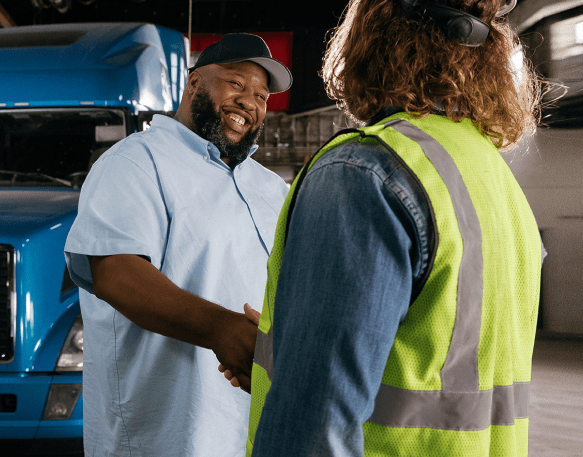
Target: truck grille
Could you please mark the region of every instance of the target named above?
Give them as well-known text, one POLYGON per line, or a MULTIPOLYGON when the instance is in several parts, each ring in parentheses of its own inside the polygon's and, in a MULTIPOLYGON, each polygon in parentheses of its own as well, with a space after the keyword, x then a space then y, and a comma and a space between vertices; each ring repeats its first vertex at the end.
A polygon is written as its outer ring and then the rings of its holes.
POLYGON ((13 360, 14 354, 15 324, 15 318, 16 312, 14 300, 14 248, 7 245, 0 245, 0 363, 7 363, 13 360))

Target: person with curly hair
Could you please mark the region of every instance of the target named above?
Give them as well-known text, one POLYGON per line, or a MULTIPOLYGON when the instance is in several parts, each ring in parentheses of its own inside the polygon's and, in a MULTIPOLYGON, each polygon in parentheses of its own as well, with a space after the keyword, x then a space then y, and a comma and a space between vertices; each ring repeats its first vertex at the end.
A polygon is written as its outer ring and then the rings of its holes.
POLYGON ((511 0, 351 0, 326 52, 322 73, 328 92, 349 115, 367 126, 341 131, 319 150, 294 182, 279 218, 274 248, 268 263, 268 281, 259 326, 251 384, 252 396, 247 454, 254 457, 279 456, 528 456, 528 395, 539 298, 541 264, 545 254, 533 214, 521 189, 500 154, 537 128, 540 83, 526 64, 520 71, 509 62, 520 43, 503 16, 516 4, 511 0))

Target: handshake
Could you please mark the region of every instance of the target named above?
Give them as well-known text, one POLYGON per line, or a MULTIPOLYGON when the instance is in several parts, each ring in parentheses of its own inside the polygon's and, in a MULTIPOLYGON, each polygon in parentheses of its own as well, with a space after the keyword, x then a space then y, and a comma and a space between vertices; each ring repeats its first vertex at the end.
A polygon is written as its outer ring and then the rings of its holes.
POLYGON ((232 325, 232 331, 223 333, 222 342, 217 350, 213 349, 220 363, 218 370, 223 373, 225 378, 230 381, 233 387, 239 387, 247 393, 251 393, 251 373, 260 314, 247 303, 244 306, 244 314, 234 313, 243 318, 234 319, 232 325))

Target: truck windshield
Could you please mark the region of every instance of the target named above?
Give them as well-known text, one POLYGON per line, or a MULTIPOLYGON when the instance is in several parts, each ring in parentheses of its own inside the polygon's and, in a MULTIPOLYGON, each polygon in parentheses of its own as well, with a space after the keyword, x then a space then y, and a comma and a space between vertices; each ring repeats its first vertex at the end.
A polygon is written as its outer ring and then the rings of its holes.
POLYGON ((123 109, 95 108, 62 108, 60 109, 14 109, 0 110, 0 186, 39 186, 58 187, 63 186, 79 188, 84 180, 91 166, 102 153, 127 134, 125 115, 123 109))

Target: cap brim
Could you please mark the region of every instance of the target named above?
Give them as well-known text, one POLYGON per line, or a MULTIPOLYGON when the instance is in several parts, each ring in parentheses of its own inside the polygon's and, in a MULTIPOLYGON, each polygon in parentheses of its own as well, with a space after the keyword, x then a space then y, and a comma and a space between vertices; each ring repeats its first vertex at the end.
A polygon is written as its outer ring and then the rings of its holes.
MULTIPOLYGON (((269 90, 270 94, 283 92, 291 87, 293 80, 291 73, 287 67, 277 60, 269 57, 251 57, 253 58, 237 59, 229 59, 214 63, 219 64, 232 63, 236 62, 249 61, 256 63, 265 69, 270 76, 269 90)), ((195 65, 191 70, 196 68, 196 65, 195 65)))
POLYGON ((264 57, 257 57, 255 58, 246 59, 263 67, 270 75, 270 80, 269 89, 270 93, 277 93, 286 91, 291 87, 293 79, 291 73, 287 67, 275 59, 264 57))

